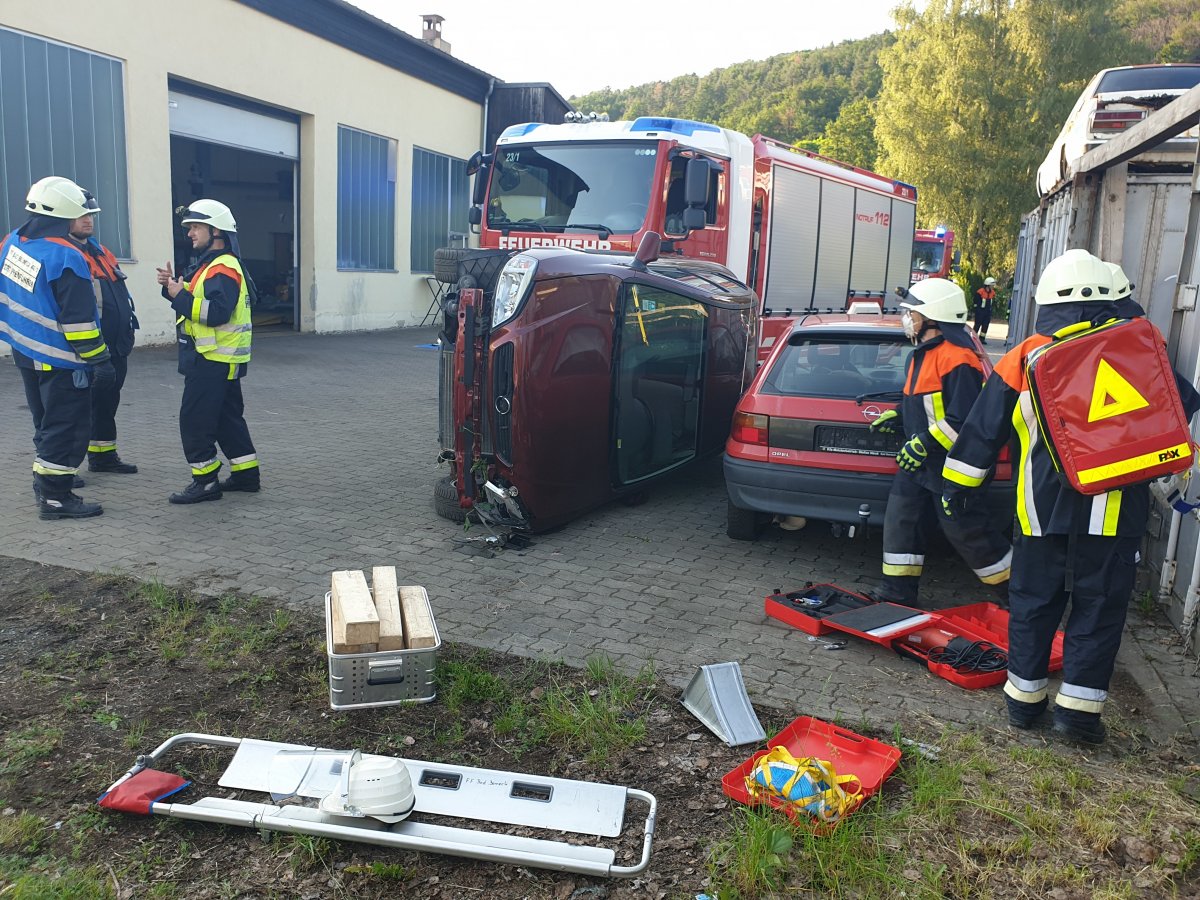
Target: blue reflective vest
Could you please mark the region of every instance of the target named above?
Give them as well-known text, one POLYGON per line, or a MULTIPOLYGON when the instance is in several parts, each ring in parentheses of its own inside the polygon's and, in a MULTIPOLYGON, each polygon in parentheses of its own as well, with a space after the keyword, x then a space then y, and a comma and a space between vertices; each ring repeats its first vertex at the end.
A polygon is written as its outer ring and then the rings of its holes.
POLYGON ((86 280, 92 279, 83 253, 66 243, 44 238, 23 241, 14 231, 6 237, 0 249, 0 338, 12 345, 14 349, 37 362, 58 368, 85 369, 89 366, 70 345, 58 320, 58 306, 51 284, 67 270, 86 280))

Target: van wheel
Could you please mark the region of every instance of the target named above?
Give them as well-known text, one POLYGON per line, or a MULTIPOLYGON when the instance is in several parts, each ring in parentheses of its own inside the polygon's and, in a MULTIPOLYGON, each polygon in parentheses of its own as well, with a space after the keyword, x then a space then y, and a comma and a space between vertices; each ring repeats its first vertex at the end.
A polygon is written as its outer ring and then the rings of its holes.
POLYGON ((437 515, 454 523, 461 524, 466 521, 468 510, 459 506, 459 496, 454 481, 451 477, 445 477, 435 482, 433 502, 434 508, 437 515))
POLYGON ((734 505, 732 501, 727 501, 727 533, 728 537, 735 540, 752 541, 756 539, 764 526, 766 519, 765 515, 756 511, 743 509, 734 505))

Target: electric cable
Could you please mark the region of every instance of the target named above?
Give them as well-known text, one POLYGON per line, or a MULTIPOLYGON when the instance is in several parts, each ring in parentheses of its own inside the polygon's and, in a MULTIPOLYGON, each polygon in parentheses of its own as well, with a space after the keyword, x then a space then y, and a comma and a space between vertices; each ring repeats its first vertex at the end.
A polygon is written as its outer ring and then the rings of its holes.
POLYGON ((995 644, 982 640, 972 642, 962 637, 956 637, 944 646, 931 648, 928 654, 929 662, 951 666, 957 673, 964 674, 975 672, 989 673, 1006 669, 1008 664, 1007 653, 995 644))

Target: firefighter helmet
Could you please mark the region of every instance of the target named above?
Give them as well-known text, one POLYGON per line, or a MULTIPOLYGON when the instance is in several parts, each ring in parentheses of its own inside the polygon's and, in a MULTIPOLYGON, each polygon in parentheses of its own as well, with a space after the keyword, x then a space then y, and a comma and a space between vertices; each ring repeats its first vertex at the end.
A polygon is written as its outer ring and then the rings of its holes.
POLYGON ((938 278, 929 278, 915 283, 908 290, 900 306, 918 312, 925 318, 933 321, 945 323, 964 323, 967 316, 967 309, 964 291, 957 285, 948 279, 938 278))
POLYGON ((67 178, 60 176, 49 176, 39 180, 31 186, 27 195, 26 210, 33 213, 58 218, 72 220, 100 211, 98 206, 89 207, 87 200, 88 195, 79 185, 67 178))
POLYGON ((205 224, 226 233, 236 233, 237 225, 231 210, 225 204, 209 199, 201 199, 192 202, 187 208, 181 220, 181 224, 186 225, 193 223, 205 224))
POLYGON ((1120 265, 1110 262, 1106 264, 1109 266, 1112 278, 1113 296, 1113 300, 1121 300, 1127 298, 1131 295, 1134 285, 1130 281, 1120 265))
POLYGON ((333 791, 321 801, 320 807, 324 812, 344 816, 369 816, 390 824, 403 820, 411 813, 415 805, 415 795, 410 775, 404 763, 397 758, 374 756, 360 756, 356 755, 345 764, 349 766, 344 788, 333 791))
POLYGON ((1045 268, 1039 280, 1035 295, 1035 303, 1041 306, 1066 303, 1092 301, 1110 301, 1114 299, 1112 272, 1107 264, 1085 250, 1076 248, 1069 250, 1050 261, 1045 268))
POLYGON ((985 287, 995 286, 996 282, 995 278, 990 276, 985 279, 983 283, 985 287))

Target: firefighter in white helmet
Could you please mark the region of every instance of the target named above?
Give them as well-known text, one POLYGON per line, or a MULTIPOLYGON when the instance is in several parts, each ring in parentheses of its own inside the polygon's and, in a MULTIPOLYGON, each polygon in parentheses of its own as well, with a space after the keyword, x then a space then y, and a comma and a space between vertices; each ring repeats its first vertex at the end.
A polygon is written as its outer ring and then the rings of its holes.
POLYGON ((69 239, 72 221, 99 211, 89 207, 85 190, 66 177, 48 176, 29 187, 25 209, 31 214, 27 222, 3 239, 0 256, 0 338, 12 345, 14 361, 20 370, 34 425, 34 491, 42 519, 81 518, 102 515, 101 505, 84 501, 71 488, 83 485, 76 473, 87 452, 91 414, 91 387, 112 385, 116 374, 100 328, 97 303, 88 264, 78 244, 69 239))
POLYGON ((888 411, 872 422, 872 430, 903 433, 907 441, 896 458, 900 469, 893 480, 886 509, 883 539, 883 579, 875 599, 918 607, 919 585, 928 544, 937 526, 982 582, 1003 597, 1009 573, 1011 546, 997 528, 987 507, 981 503, 950 518, 942 507, 942 462, 957 436, 957 430, 977 398, 983 382, 983 364, 965 326, 967 309, 963 290, 947 279, 932 278, 920 281, 902 293, 905 332, 917 347, 911 355, 899 409, 888 411))
POLYGON ((984 281, 983 286, 976 291, 973 314, 974 328, 982 343, 986 344, 986 336, 991 321, 996 293, 995 286, 996 282, 995 278, 988 276, 984 281))
MULTIPOLYGON (((980 485, 1015 429, 1021 448, 1016 476, 1018 533, 1014 545, 1011 577, 1008 678, 1005 687, 1009 724, 1020 729, 1038 728, 1048 707, 1048 669, 1053 640, 1069 601, 1072 609, 1065 626, 1063 680, 1054 702, 1053 729, 1072 740, 1101 744, 1107 735, 1101 715, 1121 638, 1149 512, 1149 487, 1142 483, 1088 497, 1073 490, 1060 479, 1035 416, 1026 369, 1029 354, 1051 342, 1054 332, 1077 323, 1125 315, 1115 300, 1113 272, 1109 265, 1082 249, 1071 249, 1050 262, 1040 277, 1035 296, 1038 312, 1035 332, 1001 358, 945 462, 946 505, 959 509, 980 485)), ((1200 395, 1176 373, 1176 383, 1189 417, 1200 407, 1200 395)))
POLYGON ((191 468, 192 480, 184 490, 169 496, 172 504, 189 504, 222 498, 223 491, 257 492, 260 487, 259 461, 245 420, 241 378, 245 376, 251 356, 252 329, 250 308, 252 284, 240 258, 235 217, 227 206, 210 198, 191 202, 181 219, 199 261, 182 279, 175 276, 170 262, 157 270, 158 281, 178 317, 179 372, 186 377, 179 419, 184 454, 191 468), (216 452, 218 444, 230 463, 230 476, 220 481, 221 462, 216 452))

